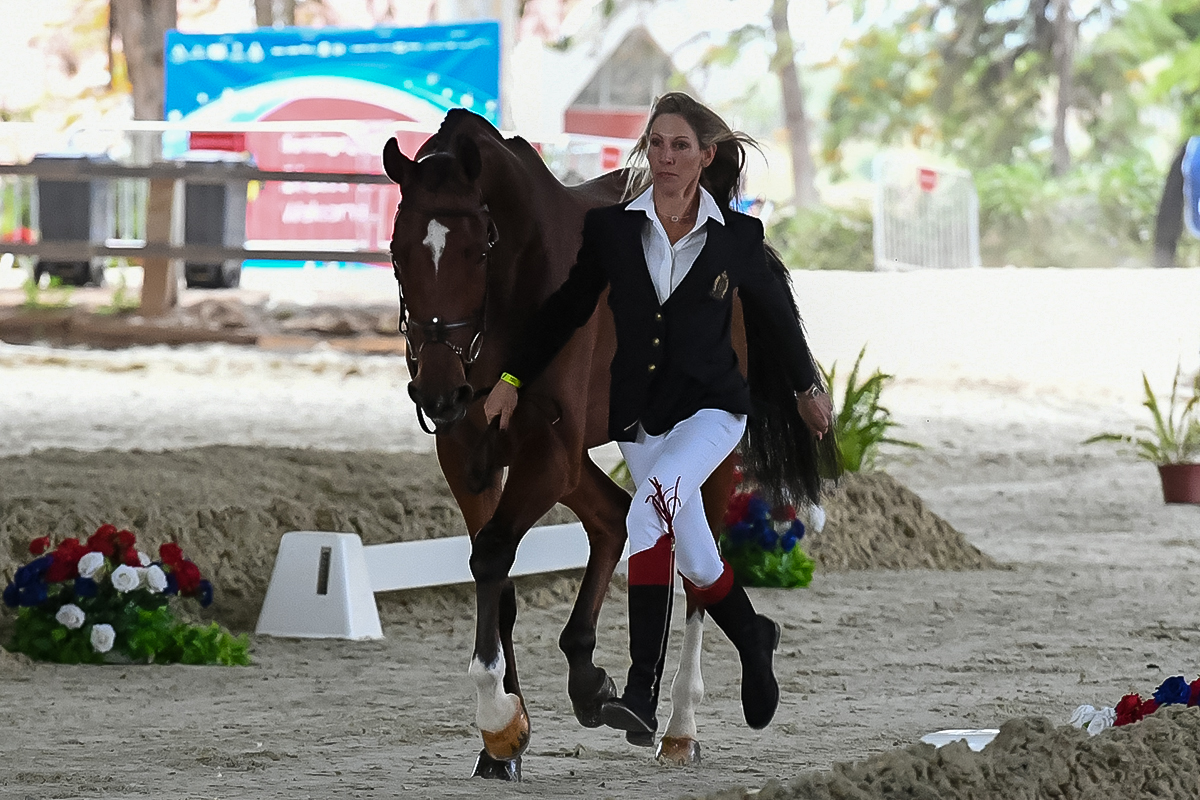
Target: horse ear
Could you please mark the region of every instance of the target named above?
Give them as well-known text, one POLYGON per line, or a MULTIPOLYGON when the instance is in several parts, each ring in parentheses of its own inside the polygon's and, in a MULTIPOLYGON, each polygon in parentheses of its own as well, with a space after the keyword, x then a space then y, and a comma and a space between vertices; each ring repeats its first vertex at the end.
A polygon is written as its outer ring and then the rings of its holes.
POLYGON ((406 182, 410 175, 415 162, 405 156, 399 147, 396 138, 391 137, 384 146, 382 157, 384 171, 393 182, 401 186, 406 182))
POLYGON ((469 182, 474 183, 482 172, 482 159, 478 147, 472 139, 464 138, 459 140, 456 150, 456 156, 469 182))

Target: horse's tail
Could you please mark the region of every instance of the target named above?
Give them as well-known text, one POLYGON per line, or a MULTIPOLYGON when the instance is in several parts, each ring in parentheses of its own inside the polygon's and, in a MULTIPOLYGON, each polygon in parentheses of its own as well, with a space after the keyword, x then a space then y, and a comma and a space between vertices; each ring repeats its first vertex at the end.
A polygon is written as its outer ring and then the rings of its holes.
MULTIPOLYGON (((799 414, 794 393, 782 357, 795 355, 781 353, 761 315, 751 302, 742 298, 748 357, 747 370, 753 408, 740 449, 743 467, 747 475, 770 502, 803 505, 820 503, 822 480, 836 480, 841 476, 840 455, 833 429, 819 439, 814 436, 799 414)), ((767 264, 788 298, 797 324, 803 325, 795 300, 790 276, 778 253, 767 244, 767 264)), ((802 355, 810 360, 816 381, 823 384, 821 373, 809 350, 802 355)))

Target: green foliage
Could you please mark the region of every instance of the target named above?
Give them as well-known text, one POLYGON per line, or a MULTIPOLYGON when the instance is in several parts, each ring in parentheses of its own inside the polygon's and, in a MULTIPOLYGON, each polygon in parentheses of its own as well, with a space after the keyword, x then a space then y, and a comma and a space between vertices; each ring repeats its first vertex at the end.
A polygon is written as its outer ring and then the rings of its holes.
POLYGON ((89 663, 104 663, 104 655, 93 650, 86 628, 71 630, 59 624, 52 613, 48 614, 36 608, 20 608, 18 612, 13 636, 6 648, 13 652, 23 653, 35 660, 70 664, 89 663))
MULTIPOLYGON (((829 100, 823 143, 824 160, 834 166, 836 180, 844 144, 857 140, 880 146, 914 146, 948 156, 974 170, 996 164, 1016 164, 1041 157, 1053 127, 1052 108, 1057 89, 1053 3, 995 3, 988 0, 919 0, 901 13, 885 17, 849 43, 831 66, 841 67, 837 87, 829 100)), ((1073 119, 1082 125, 1090 139, 1091 159, 1139 148, 1147 128, 1139 113, 1139 89, 1144 81, 1139 68, 1160 51, 1161 27, 1143 25, 1128 32, 1121 27, 1126 16, 1135 16, 1129 4, 1101 0, 1085 9, 1073 3, 1079 27, 1089 34, 1076 37, 1071 96, 1073 119)), ((1139 25, 1148 15, 1138 12, 1139 25)))
POLYGON ((1104 433, 1089 438, 1083 443, 1114 442, 1133 445, 1135 455, 1139 458, 1156 464, 1195 463, 1200 456, 1200 374, 1193 381, 1192 396, 1185 401, 1180 395, 1181 368, 1177 366, 1167 407, 1164 413, 1144 373, 1142 377, 1145 397, 1142 404, 1150 412, 1152 425, 1137 425, 1134 435, 1104 433))
MULTIPOLYGON (((215 664, 229 666, 250 665, 248 635, 235 636, 214 622, 204 627, 178 622, 168 606, 144 610, 132 602, 106 616, 99 603, 88 603, 85 598, 75 600, 90 618, 112 618, 119 646, 114 650, 133 662, 154 663, 215 664)), ((58 623, 51 608, 19 608, 12 639, 6 648, 39 661, 73 664, 103 664, 108 660, 106 654, 95 651, 92 646, 88 626, 73 630, 58 623)))
POLYGON ((110 303, 97 308, 97 313, 103 315, 117 315, 140 308, 140 297, 135 293, 130 293, 124 270, 121 270, 116 284, 114 288, 110 303))
POLYGON ((935 47, 930 35, 920 29, 918 10, 887 27, 875 27, 848 43, 846 54, 829 65, 841 68, 829 104, 822 146, 823 160, 834 168, 834 179, 842 177, 842 146, 852 139, 865 139, 882 145, 902 143, 921 145, 930 144, 935 134, 929 101, 934 87, 932 71, 935 47))
POLYGON ((837 208, 822 206, 811 209, 799 210, 791 216, 784 217, 772 223, 769 237, 779 251, 784 263, 792 269, 870 271, 874 268, 872 216, 869 207, 837 208))
POLYGON ((1048 168, 1028 161, 1017 165, 995 165, 976 171, 974 178, 979 199, 981 255, 985 264, 1045 267, 1108 267, 1131 262, 1148 263, 1163 173, 1144 152, 1081 164, 1061 178, 1051 178, 1048 168))
MULTIPOLYGON (((847 379, 840 403, 835 404, 837 413, 833 421, 833 427, 841 454, 842 467, 845 472, 871 471, 881 443, 913 448, 921 447, 913 442, 896 439, 888 435, 889 430, 900 427, 891 417, 890 413, 880 402, 884 385, 895 377, 877 370, 859 384, 859 373, 866 348, 864 344, 847 379)), ((821 367, 825 383, 832 391, 835 387, 836 361, 828 371, 821 367)))
POLYGON ((20 308, 27 310, 58 309, 69 307, 74 287, 64 285, 60 276, 50 276, 48 289, 43 290, 31 275, 21 284, 25 298, 20 308))
POLYGON ((129 629, 129 654, 136 660, 160 663, 179 663, 195 665, 214 664, 229 666, 244 666, 250 664, 248 648, 249 642, 246 634, 235 636, 214 622, 206 626, 178 622, 166 607, 153 610, 138 610, 136 624, 129 629))
POLYGON ((805 587, 811 583, 815 564, 800 546, 794 546, 786 552, 780 544, 771 550, 765 550, 753 544, 730 545, 726 537, 722 537, 721 550, 734 572, 735 578, 744 585, 762 587, 785 588, 805 587))

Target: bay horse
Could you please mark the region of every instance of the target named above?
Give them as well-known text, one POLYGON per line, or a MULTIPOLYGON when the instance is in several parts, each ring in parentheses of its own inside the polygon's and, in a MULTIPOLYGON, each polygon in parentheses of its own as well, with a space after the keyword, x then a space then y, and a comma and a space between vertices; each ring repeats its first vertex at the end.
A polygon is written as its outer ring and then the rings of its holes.
MULTIPOLYGON (((565 279, 580 246, 584 213, 591 208, 621 201, 627 182, 622 170, 576 186, 565 186, 548 170, 535 148, 520 137, 505 138, 485 119, 464 109, 449 110, 439 130, 409 159, 392 138, 383 149, 383 170, 402 189, 390 247, 400 295, 400 316, 410 377, 408 392, 424 429, 435 435, 437 458, 472 539, 471 569, 476 589, 476 635, 469 673, 477 689, 476 719, 483 741, 474 775, 519 781, 520 758, 530 741, 530 721, 519 681, 512 634, 516 619, 515 589, 509 575, 520 539, 539 518, 560 502, 576 513, 587 534, 590 552, 574 606, 558 641, 568 663, 567 691, 577 720, 586 727, 599 727, 601 704, 618 694, 610 676, 593 662, 598 615, 626 539, 625 520, 632 499, 589 456, 588 449, 607 442, 609 368, 616 346, 614 323, 605 299, 541 377, 523 390, 523 398, 505 432, 485 422, 482 399, 495 383, 522 324, 565 279)), ((672 689, 672 711, 659 752, 660 760, 689 763, 699 759, 694 710, 703 693, 698 664, 703 613, 689 599, 683 662, 672 689)), ((703 491, 707 514, 716 531, 735 483, 733 456, 712 475, 703 491)), ((745 365, 744 337, 736 344, 745 365)))

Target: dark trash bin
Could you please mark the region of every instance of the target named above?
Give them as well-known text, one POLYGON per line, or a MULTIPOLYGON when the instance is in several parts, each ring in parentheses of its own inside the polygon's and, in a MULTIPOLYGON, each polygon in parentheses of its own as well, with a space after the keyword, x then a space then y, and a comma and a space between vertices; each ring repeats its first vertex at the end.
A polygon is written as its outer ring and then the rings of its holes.
MULTIPOLYGON (((85 242, 100 244, 105 243, 115 226, 115 184, 111 178, 80 178, 37 179, 35 183, 39 235, 42 242, 85 242)), ((80 286, 90 284, 99 285, 103 282, 104 257, 80 260, 54 260, 37 258, 34 265, 34 279, 39 282, 43 274, 58 277, 66 284, 80 286)), ((113 163, 108 156, 82 153, 47 153, 34 156, 32 163, 64 162, 113 163)))
MULTIPOLYGON (((252 164, 252 159, 244 154, 219 151, 188 151, 183 156, 184 160, 211 164, 212 180, 191 178, 184 183, 184 243, 242 248, 245 243, 245 234, 247 203, 247 180, 222 178, 221 174, 239 166, 252 164)), ((229 259, 221 262, 211 262, 186 260, 183 265, 187 288, 233 288, 239 285, 242 266, 242 260, 229 259)))

